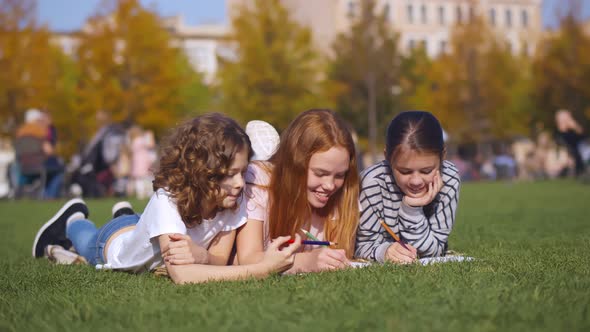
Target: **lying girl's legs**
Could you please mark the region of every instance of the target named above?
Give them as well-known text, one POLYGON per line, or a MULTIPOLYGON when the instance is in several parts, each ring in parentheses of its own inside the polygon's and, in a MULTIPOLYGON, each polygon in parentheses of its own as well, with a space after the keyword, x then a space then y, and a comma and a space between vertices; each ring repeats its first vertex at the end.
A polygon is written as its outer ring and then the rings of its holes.
POLYGON ((66 236, 72 243, 77 252, 85 258, 90 265, 104 264, 106 260, 104 256, 104 249, 111 236, 120 230, 127 227, 136 225, 139 220, 139 215, 135 214, 124 215, 114 218, 99 229, 90 221, 85 219, 80 219, 69 222, 66 228, 66 236))
POLYGON ((87 260, 89 264, 96 265, 96 239, 98 235, 98 230, 94 224, 90 220, 80 219, 70 222, 66 227, 66 236, 71 242, 76 251, 87 260))

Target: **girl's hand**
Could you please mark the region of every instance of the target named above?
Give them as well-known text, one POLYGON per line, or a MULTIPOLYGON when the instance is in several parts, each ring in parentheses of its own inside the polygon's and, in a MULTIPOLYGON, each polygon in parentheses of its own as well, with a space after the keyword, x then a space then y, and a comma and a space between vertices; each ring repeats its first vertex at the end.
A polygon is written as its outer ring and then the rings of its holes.
POLYGON ((350 266, 350 263, 346 256, 344 249, 332 249, 327 247, 323 247, 312 251, 315 255, 313 262, 313 266, 312 270, 316 271, 327 270, 342 269, 350 266))
POLYGON ((208 254, 207 250, 193 243, 192 239, 188 235, 175 233, 176 234, 169 234, 170 241, 167 247, 162 249, 162 256, 165 261, 174 265, 197 264, 208 264, 208 254))
POLYGON ((281 272, 290 268, 294 262, 295 252, 300 248, 301 237, 296 233, 294 243, 290 244, 286 243, 292 238, 289 236, 285 236, 279 237, 271 241, 271 242, 264 254, 261 264, 266 265, 271 272, 281 272))
POLYGON ((440 171, 436 169, 436 174, 435 174, 431 183, 429 183, 427 192, 423 196, 419 197, 410 197, 406 195, 402 198, 403 203, 409 206, 414 207, 422 207, 427 205, 433 201, 436 196, 439 192, 443 185, 442 177, 440 175, 440 171))
POLYGON ((417 253, 416 248, 408 244, 405 245, 409 248, 405 249, 398 241, 389 246, 385 254, 385 260, 390 262, 402 264, 408 264, 414 262, 417 258, 417 253))

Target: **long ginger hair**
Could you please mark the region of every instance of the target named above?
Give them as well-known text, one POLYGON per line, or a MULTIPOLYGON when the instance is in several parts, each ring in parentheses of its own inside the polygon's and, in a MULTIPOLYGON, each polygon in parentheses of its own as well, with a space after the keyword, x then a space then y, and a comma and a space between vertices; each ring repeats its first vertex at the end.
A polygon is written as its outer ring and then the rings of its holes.
POLYGON ((324 232, 326 239, 338 243, 337 248, 344 249, 348 257, 352 257, 354 249, 354 240, 359 218, 358 204, 359 184, 355 149, 352 137, 346 125, 333 111, 324 109, 314 109, 301 113, 282 134, 278 149, 269 161, 272 165, 272 171, 269 189, 269 234, 270 238, 287 235, 294 236, 311 218, 313 210, 308 201, 307 192, 308 168, 313 153, 324 152, 333 147, 342 147, 350 154, 349 166, 342 188, 331 196, 326 206, 316 212, 325 219, 324 232))
POLYGON ((209 113, 195 118, 180 125, 172 132, 163 145, 158 169, 155 173, 153 184, 154 192, 161 188, 167 191, 175 201, 181 218, 187 227, 193 227, 202 223, 203 219, 210 218, 219 210, 218 204, 221 190, 219 184, 227 174, 236 154, 244 149, 248 149, 248 157, 252 157, 252 151, 249 139, 245 132, 233 119, 218 113, 209 113))

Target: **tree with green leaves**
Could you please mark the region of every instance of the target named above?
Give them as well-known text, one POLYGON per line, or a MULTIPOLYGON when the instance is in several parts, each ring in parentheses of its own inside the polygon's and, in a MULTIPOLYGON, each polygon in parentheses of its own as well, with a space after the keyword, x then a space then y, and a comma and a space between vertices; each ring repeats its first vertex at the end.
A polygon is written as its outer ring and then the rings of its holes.
POLYGON ((288 12, 281 4, 279 0, 256 0, 249 4, 247 3, 236 9, 236 13, 231 19, 231 34, 228 41, 234 48, 233 56, 220 59, 221 63, 217 78, 221 109, 235 118, 243 122, 253 119, 265 120, 282 130, 299 113, 309 108, 330 106, 322 98, 324 85, 321 78, 321 62, 312 45, 312 40, 310 30, 301 26, 290 17, 288 12))
POLYGON ((527 75, 525 58, 513 56, 506 42, 494 34, 481 17, 473 17, 470 21, 454 27, 451 42, 451 49, 449 53, 443 54, 431 62, 421 61, 426 67, 417 71, 426 77, 414 81, 418 83, 413 87, 415 94, 407 99, 407 103, 417 108, 425 109, 433 112, 453 138, 460 142, 478 142, 501 138, 507 138, 520 134, 527 134, 531 118, 532 105, 526 101, 530 93, 530 74, 527 75))
POLYGON ((354 124, 360 135, 369 138, 369 151, 374 159, 376 158, 377 132, 382 132, 388 120, 399 110, 396 92, 399 87, 400 56, 397 49, 398 37, 386 20, 384 13, 377 13, 375 6, 375 1, 362 1, 361 12, 352 25, 350 31, 338 36, 333 45, 334 56, 328 76, 332 80, 343 86, 345 90, 340 95, 337 101, 337 109, 349 122, 354 124))

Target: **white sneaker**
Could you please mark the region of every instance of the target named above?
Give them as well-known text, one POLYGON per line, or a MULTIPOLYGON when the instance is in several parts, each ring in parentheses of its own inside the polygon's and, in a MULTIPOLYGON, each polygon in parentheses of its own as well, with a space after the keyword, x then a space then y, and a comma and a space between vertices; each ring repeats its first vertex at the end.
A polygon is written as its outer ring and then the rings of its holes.
POLYGON ((113 219, 123 215, 132 215, 136 213, 133 209, 131 204, 127 201, 120 201, 113 205, 112 210, 112 215, 113 219))

